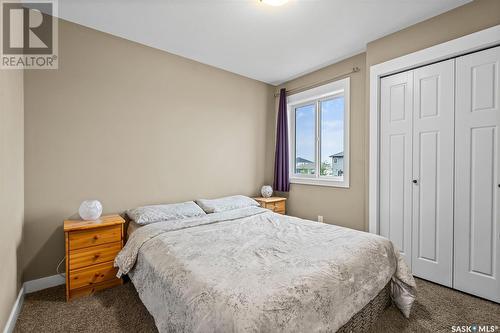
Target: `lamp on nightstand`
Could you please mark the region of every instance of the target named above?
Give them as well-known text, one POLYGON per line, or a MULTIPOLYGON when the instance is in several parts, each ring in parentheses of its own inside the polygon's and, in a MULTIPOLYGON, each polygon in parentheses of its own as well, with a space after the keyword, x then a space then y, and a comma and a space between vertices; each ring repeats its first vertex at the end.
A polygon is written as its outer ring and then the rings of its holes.
POLYGON ((79 213, 80 217, 84 220, 96 220, 101 216, 103 208, 101 203, 97 200, 86 200, 84 201, 83 201, 79 208, 79 213))
POLYGON ((270 198, 271 197, 273 193, 273 189, 272 187, 268 185, 263 185, 261 189, 261 193, 262 197, 266 198, 270 198))

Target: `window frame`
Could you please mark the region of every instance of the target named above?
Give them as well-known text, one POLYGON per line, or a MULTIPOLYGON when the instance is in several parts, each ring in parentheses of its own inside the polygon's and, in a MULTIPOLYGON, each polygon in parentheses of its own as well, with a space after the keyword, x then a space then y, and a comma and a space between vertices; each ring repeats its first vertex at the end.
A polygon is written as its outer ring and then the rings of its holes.
POLYGON ((349 77, 336 81, 289 96, 287 100, 287 110, 289 122, 289 165, 290 183, 296 184, 300 184, 349 188, 350 164, 350 148, 349 139, 350 117, 350 78, 349 77), (344 96, 344 165, 343 176, 320 176, 321 164, 321 115, 320 104, 322 101, 331 99, 340 96, 344 96), (313 175, 303 175, 295 173, 295 166, 296 123, 295 108, 311 104, 315 104, 315 155, 316 173, 313 175))

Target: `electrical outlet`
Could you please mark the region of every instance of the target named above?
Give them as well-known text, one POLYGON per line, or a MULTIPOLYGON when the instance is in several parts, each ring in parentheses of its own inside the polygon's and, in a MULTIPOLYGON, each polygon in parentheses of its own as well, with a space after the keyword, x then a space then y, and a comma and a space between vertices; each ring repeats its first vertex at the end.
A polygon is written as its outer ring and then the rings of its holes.
POLYGON ((319 215, 318 216, 318 222, 323 223, 323 216, 319 215))

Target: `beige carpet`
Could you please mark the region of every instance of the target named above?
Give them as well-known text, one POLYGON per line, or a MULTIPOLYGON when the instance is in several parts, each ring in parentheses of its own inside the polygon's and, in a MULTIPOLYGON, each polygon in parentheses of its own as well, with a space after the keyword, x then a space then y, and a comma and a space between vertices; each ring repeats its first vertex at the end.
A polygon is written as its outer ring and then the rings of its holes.
MULTIPOLYGON (((64 286, 60 286, 27 295, 16 326, 16 332, 156 332, 153 319, 142 304, 132 284, 128 283, 121 286, 98 293, 91 297, 79 299, 69 303, 65 302, 64 286)), ((419 294, 410 319, 406 320, 394 306, 387 309, 374 330, 376 332, 451 332, 451 325, 457 325, 488 324, 500 326, 500 305, 468 295, 422 280, 417 280, 419 294)), ((495 331, 500 332, 500 328, 495 331)))

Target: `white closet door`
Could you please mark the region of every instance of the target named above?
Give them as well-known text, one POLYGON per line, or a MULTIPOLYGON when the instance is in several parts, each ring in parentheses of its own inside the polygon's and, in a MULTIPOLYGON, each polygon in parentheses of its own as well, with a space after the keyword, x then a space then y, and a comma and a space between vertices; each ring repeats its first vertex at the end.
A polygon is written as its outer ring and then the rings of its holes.
POLYGON ((454 59, 422 67, 414 70, 413 127, 413 208, 412 231, 412 270, 415 275, 450 287, 452 286, 453 242, 453 195, 454 127, 454 59))
POLYGON ((457 84, 455 146, 456 157, 455 164, 456 179, 455 188, 455 225, 454 288, 498 302, 500 301, 500 257, 498 205, 499 201, 499 166, 498 162, 499 146, 499 87, 500 47, 491 49, 458 58, 456 64, 457 84))
POLYGON ((381 108, 380 193, 380 235, 390 239, 401 252, 407 263, 411 268, 411 215, 412 175, 411 171, 412 147, 412 107, 413 85, 413 73, 409 71, 381 79, 381 108))

